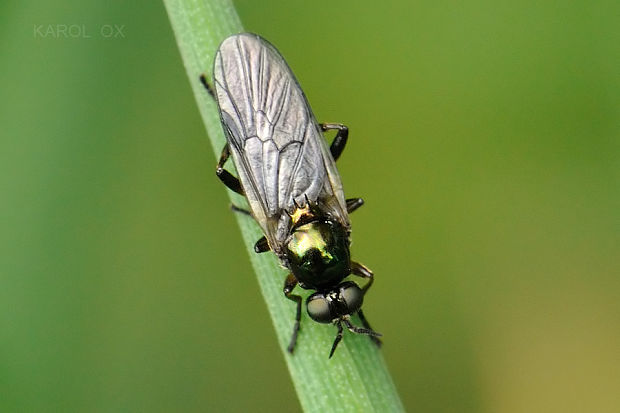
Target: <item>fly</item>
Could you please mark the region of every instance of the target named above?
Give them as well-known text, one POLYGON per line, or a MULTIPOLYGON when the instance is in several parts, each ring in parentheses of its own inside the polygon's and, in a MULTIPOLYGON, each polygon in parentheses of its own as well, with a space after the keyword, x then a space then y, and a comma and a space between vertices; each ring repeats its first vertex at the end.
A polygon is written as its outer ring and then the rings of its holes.
POLYGON ((338 332, 328 357, 333 355, 343 335, 343 325, 351 332, 368 336, 379 346, 381 334, 372 330, 362 311, 363 298, 374 281, 372 270, 350 259, 350 227, 349 214, 364 204, 361 198, 345 199, 341 181, 335 163, 344 149, 348 136, 348 128, 341 124, 317 123, 305 96, 290 68, 275 47, 257 34, 243 33, 230 36, 221 43, 215 57, 214 68, 214 92, 203 75, 200 80, 217 101, 221 120, 227 141, 216 168, 216 174, 228 188, 246 197, 250 208, 247 212, 256 220, 265 235, 256 242, 254 249, 258 253, 273 251, 282 265, 290 271, 284 282, 283 294, 297 305, 296 317, 288 352, 294 352, 300 325, 302 297, 292 293, 296 286, 315 291, 306 300, 307 313, 316 322, 336 324, 338 332), (238 172, 237 178, 223 167, 230 156, 238 172), (363 287, 345 279, 350 273, 367 280, 363 287), (338 131, 329 148, 322 133, 331 130, 338 131), (364 328, 352 324, 350 318, 357 313, 364 328))

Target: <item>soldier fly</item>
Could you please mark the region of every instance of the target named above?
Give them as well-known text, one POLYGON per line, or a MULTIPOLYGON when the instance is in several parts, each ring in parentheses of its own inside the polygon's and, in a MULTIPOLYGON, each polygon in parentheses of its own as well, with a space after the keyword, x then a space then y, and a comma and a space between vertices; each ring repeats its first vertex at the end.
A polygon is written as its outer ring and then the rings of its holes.
POLYGON ((381 334, 372 330, 361 309, 364 297, 373 283, 373 272, 363 265, 350 259, 350 227, 349 214, 364 204, 361 198, 345 199, 341 181, 335 163, 343 151, 348 137, 348 128, 341 124, 330 123, 318 124, 300 86, 288 65, 274 46, 256 34, 245 33, 229 36, 221 44, 214 58, 214 91, 202 75, 201 82, 217 100, 221 121, 227 140, 216 168, 216 174, 229 189, 245 196, 251 210, 246 212, 256 220, 265 235, 256 242, 254 249, 258 254, 270 251, 276 254, 282 266, 291 271, 284 281, 283 294, 297 305, 296 317, 288 352, 293 352, 300 326, 302 297, 292 293, 296 286, 315 291, 306 300, 307 312, 312 319, 320 323, 334 323, 338 330, 329 355, 330 359, 343 336, 343 325, 351 332, 368 336, 379 346, 381 334), (362 288, 352 281, 343 281, 350 273, 368 280, 362 288), (223 167, 231 155, 238 173, 238 179, 223 167), (338 131, 329 148, 322 133, 331 130, 338 131), (350 316, 357 313, 364 328, 351 324, 350 316))

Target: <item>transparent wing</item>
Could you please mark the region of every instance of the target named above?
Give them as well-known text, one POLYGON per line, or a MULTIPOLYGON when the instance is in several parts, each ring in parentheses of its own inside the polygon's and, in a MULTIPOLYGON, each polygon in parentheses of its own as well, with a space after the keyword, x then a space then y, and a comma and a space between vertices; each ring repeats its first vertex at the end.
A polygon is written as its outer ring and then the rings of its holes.
POLYGON ((341 182, 334 161, 305 97, 292 72, 278 51, 267 41, 256 35, 248 33, 230 36, 220 46, 215 58, 214 71, 215 88, 222 120, 234 162, 253 214, 265 233, 273 249, 288 235, 288 218, 284 211, 292 212, 297 205, 304 206, 308 200, 318 203, 348 228, 349 224, 341 182))

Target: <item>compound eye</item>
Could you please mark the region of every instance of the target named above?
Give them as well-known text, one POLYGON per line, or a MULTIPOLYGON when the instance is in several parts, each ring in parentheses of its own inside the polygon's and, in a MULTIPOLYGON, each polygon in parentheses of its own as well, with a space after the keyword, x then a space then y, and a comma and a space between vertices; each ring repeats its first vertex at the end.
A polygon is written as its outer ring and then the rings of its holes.
POLYGON ((340 296, 342 300, 346 303, 348 314, 352 314, 358 311, 361 307, 363 303, 363 291, 354 283, 349 281, 347 282, 341 283, 339 287, 340 291, 340 296))
POLYGON ((329 323, 334 319, 330 306, 330 304, 323 294, 315 293, 308 297, 307 302, 307 310, 310 317, 315 321, 321 323, 329 323))

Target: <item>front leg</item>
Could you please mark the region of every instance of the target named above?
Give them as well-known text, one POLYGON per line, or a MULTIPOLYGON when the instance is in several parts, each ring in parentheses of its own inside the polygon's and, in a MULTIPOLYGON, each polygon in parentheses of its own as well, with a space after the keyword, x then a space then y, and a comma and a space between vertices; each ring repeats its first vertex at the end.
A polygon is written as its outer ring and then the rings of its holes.
MULTIPOLYGON (((364 296, 374 282, 374 275, 372 271, 362 264, 352 261, 351 270, 352 274, 368 280, 366 284, 362 289, 364 296)), ((357 313, 364 327, 369 330, 373 331, 361 308, 357 313)), ((376 336, 372 336, 371 334, 370 338, 379 348, 383 342, 376 336)))
MULTIPOLYGON (((371 331, 374 331, 367 320, 361 308, 357 313, 363 326, 367 329, 371 331)), ((382 342, 379 338, 379 337, 373 335, 369 335, 370 339, 379 347, 381 347, 382 343, 382 342)))

